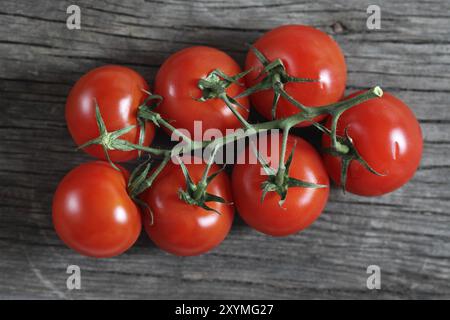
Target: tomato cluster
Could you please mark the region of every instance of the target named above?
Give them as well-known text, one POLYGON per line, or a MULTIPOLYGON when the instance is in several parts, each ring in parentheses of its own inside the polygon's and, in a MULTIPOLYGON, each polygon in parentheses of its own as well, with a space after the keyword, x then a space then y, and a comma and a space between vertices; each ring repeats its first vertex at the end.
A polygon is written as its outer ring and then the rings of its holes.
POLYGON ((399 188, 413 176, 420 162, 422 151, 422 138, 420 126, 411 110, 399 99, 377 87, 343 98, 346 82, 347 69, 343 53, 336 42, 323 32, 308 26, 290 25, 276 28, 263 35, 249 50, 243 71, 229 55, 217 49, 201 46, 187 48, 172 55, 163 63, 156 76, 153 93, 142 76, 127 67, 108 65, 92 70, 79 79, 68 96, 66 106, 66 124, 76 144, 98 160, 80 165, 65 176, 57 188, 53 202, 53 222, 58 235, 71 248, 84 255, 95 257, 111 257, 121 254, 132 246, 141 233, 142 226, 152 241, 162 249, 175 255, 190 256, 205 253, 220 244, 231 230, 235 209, 247 224, 260 232, 274 236, 286 236, 307 228, 317 219, 325 207, 329 196, 329 177, 346 191, 363 196, 379 196, 399 188), (216 153, 231 138, 248 142, 237 158, 230 177, 214 162, 216 153), (315 126, 323 134, 321 154, 305 140, 290 133, 291 127, 315 126), (164 149, 151 146, 157 127, 162 127, 165 132, 183 142, 183 148, 164 149), (138 158, 144 152, 160 160, 157 166, 145 161, 131 173, 116 163, 138 158), (267 118, 267 122, 252 124, 247 121, 251 107, 267 118), (206 151, 210 146, 210 157, 197 158, 189 153, 196 150, 206 151), (279 128, 271 137, 261 135, 256 143, 248 137, 279 128), (205 139, 204 133, 212 129, 221 134, 223 138, 205 139), (196 121, 202 125, 199 133, 196 129, 196 121))

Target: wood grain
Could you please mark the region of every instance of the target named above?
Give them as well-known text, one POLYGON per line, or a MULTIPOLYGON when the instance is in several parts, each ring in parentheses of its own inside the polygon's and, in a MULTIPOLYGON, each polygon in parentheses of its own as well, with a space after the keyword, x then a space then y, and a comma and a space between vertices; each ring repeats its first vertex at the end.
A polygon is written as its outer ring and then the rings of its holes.
POLYGON ((135 298, 141 299, 232 298, 238 299, 365 298, 450 298, 450 198, 448 183, 450 164, 450 3, 446 0, 408 1, 328 0, 324 1, 284 0, 189 1, 173 0, 26 1, 3 0, 0 9, 0 196, 0 298, 76 299, 135 298), (333 189, 328 207, 318 221, 303 233, 285 238, 270 238, 254 232, 238 219, 228 238, 216 251, 197 258, 178 258, 161 252, 143 236, 127 254, 108 260, 97 260, 81 257, 64 246, 53 231, 51 220, 51 199, 58 182, 70 169, 90 158, 75 151, 64 121, 64 105, 68 90, 82 74, 95 67, 112 62, 135 68, 151 82, 158 67, 170 54, 184 47, 200 44, 214 46, 226 51, 242 64, 246 51, 244 43, 252 42, 268 29, 287 23, 309 24, 328 32, 338 41, 346 55, 349 71, 348 91, 378 84, 402 99, 414 110, 422 125, 425 142, 422 164, 414 179, 403 188, 389 195, 377 198, 365 198, 343 194, 333 189), (366 29, 366 9, 369 4, 379 4, 382 10, 382 30, 372 31, 366 29), (67 291, 65 269, 72 264, 80 265, 82 272, 82 290, 67 291), (372 264, 380 265, 382 273, 382 290, 371 291, 366 288, 366 267, 372 264), (66 29, 66 9, 69 4, 79 4, 82 15, 82 30, 66 29))

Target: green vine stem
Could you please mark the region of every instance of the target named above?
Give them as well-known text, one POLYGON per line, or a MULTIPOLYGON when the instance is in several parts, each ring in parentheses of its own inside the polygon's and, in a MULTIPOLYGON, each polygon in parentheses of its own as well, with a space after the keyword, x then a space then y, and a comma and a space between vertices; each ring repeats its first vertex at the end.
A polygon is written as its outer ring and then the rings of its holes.
POLYGON ((232 112, 235 116, 247 130, 252 128, 252 125, 245 120, 242 116, 235 108, 226 93, 220 93, 218 97, 224 101, 224 102, 227 106, 232 112))
POLYGON ((215 155, 216 155, 219 148, 220 147, 216 146, 210 156, 209 160, 207 161, 207 165, 204 171, 201 179, 197 186, 197 188, 194 193, 193 197, 195 200, 199 200, 203 196, 206 191, 206 187, 208 186, 208 175, 212 165, 214 162, 215 155))
POLYGON ((129 179, 128 192, 132 198, 136 198, 140 194, 147 190, 169 162, 171 158, 168 154, 162 160, 158 166, 152 173, 148 178, 148 174, 151 166, 151 162, 145 163, 145 168, 143 169, 142 165, 137 167, 133 172, 129 179))
POLYGON ((153 122, 157 127, 163 126, 185 141, 185 142, 190 144, 194 142, 187 136, 170 124, 169 122, 162 118, 160 114, 153 111, 151 107, 145 105, 141 105, 143 106, 139 107, 138 116, 139 118, 153 122))
MULTIPOLYGON (((138 107, 138 110, 137 121, 139 129, 139 134, 138 145, 143 145, 145 137, 146 129, 146 120, 139 116, 139 111, 143 106, 147 106, 151 101, 152 103, 152 107, 154 108, 156 107, 162 102, 163 98, 162 96, 153 94, 146 90, 142 89, 143 92, 147 94, 147 96, 144 100, 142 104, 138 107)), ((141 150, 138 150, 138 156, 140 157, 142 152, 141 150)))
POLYGON ((221 99, 233 113, 243 126, 245 130, 239 130, 211 141, 194 141, 173 126, 158 113, 153 110, 161 102, 161 97, 148 93, 148 97, 138 110, 139 125, 146 121, 150 121, 159 127, 163 126, 183 140, 184 145, 180 144, 171 149, 163 149, 148 147, 141 144, 143 140, 140 136, 138 145, 119 138, 136 126, 131 126, 112 132, 107 131, 96 102, 96 118, 100 133, 98 137, 83 144, 80 148, 96 144, 102 146, 106 157, 113 167, 117 168, 110 158, 108 151, 113 150, 146 152, 153 156, 162 157, 162 161, 149 177, 150 162, 143 167, 139 166, 133 173, 129 188, 129 192, 133 199, 139 202, 138 195, 150 187, 156 178, 172 158, 179 158, 181 154, 205 148, 212 148, 213 154, 207 165, 201 180, 198 184, 194 184, 184 163, 179 162, 186 179, 187 189, 179 191, 180 199, 190 204, 197 205, 207 210, 213 210, 204 203, 211 201, 225 203, 225 199, 206 193, 206 187, 219 172, 207 176, 214 160, 215 152, 228 143, 254 135, 260 132, 279 128, 283 132, 279 166, 276 172, 258 156, 258 160, 268 173, 268 178, 261 187, 263 191, 263 200, 266 193, 273 191, 281 195, 280 206, 286 198, 288 187, 320 188, 324 186, 297 180, 288 176, 289 167, 293 157, 294 148, 285 162, 285 157, 289 132, 291 128, 304 121, 308 121, 325 134, 329 134, 332 146, 324 151, 342 158, 343 162, 341 176, 341 180, 345 188, 346 175, 350 162, 354 160, 359 161, 366 169, 375 174, 381 175, 372 168, 359 154, 346 130, 344 137, 337 136, 336 131, 339 118, 345 111, 365 101, 382 96, 384 92, 377 86, 350 99, 319 107, 308 107, 303 105, 288 94, 284 89, 284 84, 288 82, 307 82, 316 81, 311 79, 295 78, 287 74, 280 59, 270 62, 253 47, 255 53, 263 64, 266 76, 262 81, 235 97, 230 97, 225 90, 232 84, 241 85, 239 80, 251 71, 246 71, 234 76, 229 76, 218 70, 214 70, 205 79, 199 79, 198 87, 202 90, 202 97, 197 101, 206 101, 210 99, 221 99), (273 104, 273 117, 276 112, 276 106, 281 96, 298 108, 300 112, 289 117, 255 124, 248 123, 236 109, 241 107, 236 99, 258 91, 272 89, 275 93, 273 104), (329 129, 314 121, 315 117, 325 114, 331 116, 331 128, 329 129), (150 101, 155 101, 150 105, 146 105, 150 101))
POLYGON ((328 106, 322 107, 317 108, 320 113, 327 113, 332 116, 331 125, 331 131, 332 147, 344 153, 348 152, 341 144, 340 146, 336 136, 337 123, 340 117, 344 112, 354 106, 359 104, 372 98, 379 97, 383 96, 383 90, 377 86, 372 89, 364 93, 343 101, 338 102, 328 106))
POLYGON ((287 142, 289 134, 290 127, 286 127, 283 131, 282 140, 282 145, 280 153, 279 167, 277 173, 275 181, 279 185, 283 184, 285 179, 284 180, 286 170, 285 159, 285 155, 287 146, 287 142))

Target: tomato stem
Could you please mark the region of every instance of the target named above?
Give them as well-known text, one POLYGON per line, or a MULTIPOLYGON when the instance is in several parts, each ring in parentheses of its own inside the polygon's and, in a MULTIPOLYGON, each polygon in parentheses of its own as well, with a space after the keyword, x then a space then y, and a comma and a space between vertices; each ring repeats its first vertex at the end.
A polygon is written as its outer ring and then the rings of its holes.
POLYGON ((330 134, 333 148, 341 148, 343 152, 346 149, 341 146, 338 146, 339 143, 336 137, 336 132, 338 121, 341 115, 347 110, 372 98, 381 97, 383 93, 382 89, 378 86, 377 86, 363 93, 349 99, 325 106, 315 108, 311 110, 313 114, 319 115, 323 114, 327 114, 331 115, 332 119, 331 124, 331 130, 330 134))
POLYGON ((92 145, 101 145, 106 157, 113 167, 118 168, 109 158, 108 150, 113 150, 146 152, 156 156, 162 156, 163 160, 150 177, 146 177, 149 167, 145 169, 137 179, 135 184, 130 185, 130 191, 133 198, 149 188, 171 158, 200 149, 212 148, 212 153, 199 184, 194 184, 190 178, 185 165, 181 162, 187 183, 187 190, 179 193, 181 198, 189 203, 198 205, 208 210, 213 210, 204 204, 207 200, 225 203, 224 200, 206 192, 207 186, 218 173, 208 177, 217 150, 228 143, 251 136, 259 132, 274 129, 283 129, 282 143, 278 170, 269 176, 268 180, 264 184, 264 195, 271 190, 279 193, 281 197, 280 204, 285 200, 288 187, 323 187, 318 185, 312 184, 288 177, 289 166, 293 156, 293 150, 285 162, 285 157, 289 132, 291 128, 303 122, 309 121, 318 129, 331 137, 331 148, 325 151, 342 157, 344 163, 341 180, 345 183, 346 171, 351 160, 357 160, 368 170, 376 174, 380 175, 367 164, 357 151, 346 129, 344 138, 337 135, 337 127, 340 116, 347 110, 370 99, 383 96, 383 91, 378 86, 349 99, 328 105, 316 107, 308 107, 297 101, 285 90, 284 85, 290 82, 311 82, 317 80, 305 78, 296 78, 288 75, 280 58, 270 62, 255 47, 251 48, 264 67, 261 75, 266 75, 260 82, 235 97, 231 97, 225 92, 230 85, 243 85, 238 81, 253 70, 248 70, 233 76, 227 75, 220 70, 214 70, 205 78, 199 80, 198 85, 202 92, 202 97, 197 101, 205 101, 211 99, 221 99, 227 106, 244 127, 244 131, 240 130, 212 141, 194 141, 172 125, 158 113, 153 110, 161 103, 162 97, 148 92, 148 97, 138 109, 138 123, 140 127, 139 143, 135 144, 119 138, 136 126, 132 126, 108 133, 96 102, 96 119, 100 134, 97 138, 91 140, 80 146, 82 148, 92 145), (238 112, 237 108, 242 107, 237 100, 240 97, 247 96, 256 92, 271 89, 274 93, 272 105, 272 116, 273 120, 255 124, 251 124, 238 112), (151 121, 158 127, 162 126, 183 140, 184 145, 178 145, 171 149, 161 149, 144 146, 143 139, 145 132, 145 121, 151 121), (275 119, 277 105, 281 97, 299 109, 299 113, 280 119, 275 119), (313 120, 320 115, 331 115, 331 125, 329 129, 313 120), (151 105, 147 105, 148 101, 154 101, 151 105))
POLYGON ((246 129, 248 129, 252 128, 252 125, 248 123, 236 109, 233 105, 228 96, 224 91, 223 93, 219 94, 219 98, 224 101, 224 102, 227 106, 232 112, 235 116, 242 124, 246 129))
POLYGON ((148 189, 153 183, 156 178, 160 174, 171 158, 169 155, 166 155, 158 166, 152 174, 148 178, 147 175, 150 167, 150 165, 146 171, 145 169, 141 175, 137 176, 133 179, 130 178, 129 191, 132 198, 134 198, 148 189))
POLYGON ((287 146, 287 142, 289 134, 290 127, 288 126, 283 128, 282 143, 280 154, 279 166, 276 177, 276 183, 280 186, 284 184, 285 180, 286 173, 285 156, 287 146))
POLYGON ((209 160, 208 158, 207 164, 200 181, 197 185, 193 197, 195 200, 199 200, 206 192, 206 189, 208 185, 208 175, 211 167, 214 162, 214 159, 219 148, 218 144, 217 146, 214 147, 214 148, 210 155, 209 160))
POLYGON ((151 110, 152 109, 147 106, 144 105, 139 108, 138 116, 139 118, 153 122, 157 127, 160 127, 161 125, 165 127, 177 136, 181 138, 187 143, 192 143, 192 140, 187 136, 170 124, 169 122, 162 118, 160 114, 151 110))

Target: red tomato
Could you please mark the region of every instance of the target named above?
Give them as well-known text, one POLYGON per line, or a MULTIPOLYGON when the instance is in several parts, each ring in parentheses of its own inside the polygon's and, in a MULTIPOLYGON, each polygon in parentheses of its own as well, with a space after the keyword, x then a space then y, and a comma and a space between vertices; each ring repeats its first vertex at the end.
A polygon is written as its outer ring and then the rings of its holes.
MULTIPOLYGON (((66 104, 66 119, 69 130, 76 144, 80 145, 99 136, 95 113, 95 100, 97 101, 102 117, 109 132, 133 125, 137 125, 137 109, 147 96, 143 90, 149 90, 149 86, 143 78, 133 70, 125 67, 114 65, 108 65, 92 70, 80 78, 70 92, 66 104)), ((112 149, 109 153, 112 161, 126 161, 138 157, 138 151, 125 152, 112 149)), ((106 159, 102 146, 94 145, 83 149, 89 154, 100 159, 106 159)), ((135 128, 119 138, 137 144, 139 141, 139 128, 135 128)), ((153 125, 147 121, 144 144, 148 146, 153 139, 155 130, 153 125)))
MULTIPOLYGON (((240 154, 232 174, 232 189, 236 208, 243 220, 258 231, 274 236, 286 236, 297 232, 306 228, 316 220, 324 208, 328 198, 329 188, 310 188, 292 187, 288 189, 287 197, 281 208, 279 204, 280 196, 274 192, 269 192, 261 203, 262 190, 261 185, 269 177, 262 174, 262 167, 259 163, 255 164, 255 154, 248 148, 240 154), (242 161, 245 155, 250 158, 246 162, 242 161)), ((286 159, 295 145, 295 151, 289 172, 290 177, 304 181, 329 186, 329 180, 325 169, 319 155, 313 147, 301 138, 289 135, 286 151, 286 159)), ((279 156, 281 145, 281 136, 279 136, 279 145, 274 156, 272 154, 271 140, 264 137, 259 139, 259 148, 263 145, 268 145, 267 151, 268 159, 272 160, 271 167, 278 170, 279 156)))
MULTIPOLYGON (((288 74, 293 77, 318 79, 318 82, 302 83, 288 82, 284 87, 288 94, 305 106, 319 106, 336 102, 341 98, 344 92, 346 83, 346 64, 343 54, 338 45, 332 38, 323 32, 312 27, 300 25, 286 25, 274 29, 263 35, 254 45, 270 62, 279 58, 283 63, 288 74)), ((272 103, 274 95, 273 90, 264 90, 251 95, 252 106, 267 119, 271 119, 272 103)), ((247 86, 251 87, 262 79, 258 78, 263 66, 251 49, 246 58, 246 69, 255 68, 246 77, 247 86)), ((298 109, 282 97, 278 103, 276 118, 284 118, 298 113, 298 109)), ((298 126, 305 126, 311 123, 304 122, 298 126)), ((324 117, 317 117, 316 122, 324 117)))
MULTIPOLYGON (((171 162, 164 169, 156 179, 151 187, 142 196, 142 200, 146 202, 152 210, 154 221, 152 226, 149 215, 144 216, 144 227, 148 235, 158 247, 170 253, 181 256, 190 256, 202 254, 219 245, 226 237, 231 227, 234 215, 234 207, 230 204, 225 204, 214 202, 206 202, 207 205, 221 213, 220 215, 215 212, 206 210, 195 205, 190 205, 179 198, 178 191, 186 188, 185 180, 180 166, 171 162)), ((231 194, 229 180, 225 173, 219 173, 207 187, 207 192, 221 197, 231 203, 231 194)), ((194 183, 198 183, 205 168, 206 164, 187 164, 186 166, 194 183)), ((212 165, 210 175, 220 169, 217 165, 212 165)))
POLYGON ((141 232, 141 217, 139 209, 127 194, 127 187, 128 173, 124 170, 120 172, 111 167, 109 163, 98 161, 83 164, 77 167, 67 174, 57 188, 53 201, 53 222, 57 233, 64 243, 71 248, 84 255, 101 258, 115 256, 124 252, 134 244, 141 232))
MULTIPOLYGON (((385 176, 378 176, 368 171, 358 161, 352 161, 349 167, 346 186, 346 190, 355 194, 367 196, 376 196, 388 193, 400 187, 412 178, 420 162, 422 151, 422 137, 420 125, 411 110, 400 100, 388 93, 384 93, 381 98, 373 99, 367 101, 346 111, 339 119, 336 133, 342 137, 347 126, 349 135, 353 140, 356 149, 365 161, 376 171, 385 176)), ((336 183, 340 185, 341 159, 325 153, 324 158, 326 167, 331 177, 336 183)), ((324 135, 322 141, 324 147, 330 147, 330 140, 329 136, 324 135)), ((357 92, 347 97, 349 98, 361 92, 357 92)))
MULTIPOLYGON (((236 75, 242 71, 236 62, 224 52, 213 48, 202 46, 196 46, 181 50, 168 58, 160 68, 156 76, 155 85, 155 93, 164 97, 163 101, 156 110, 167 120, 174 120, 171 124, 177 128, 187 129, 190 133, 192 139, 202 140, 203 132, 208 129, 218 129, 223 136, 227 129, 233 129, 242 127, 239 121, 228 108, 222 100, 216 98, 202 102, 194 100, 202 97, 201 91, 198 87, 198 80, 205 78, 214 70, 218 69, 230 76, 236 75), (202 121, 202 131, 194 137, 194 121, 202 121)), ((245 109, 239 107, 235 109, 247 120, 249 106, 248 97, 236 99, 245 109)), ((244 91, 245 88, 233 83, 226 91, 229 96, 233 97, 244 91)))

